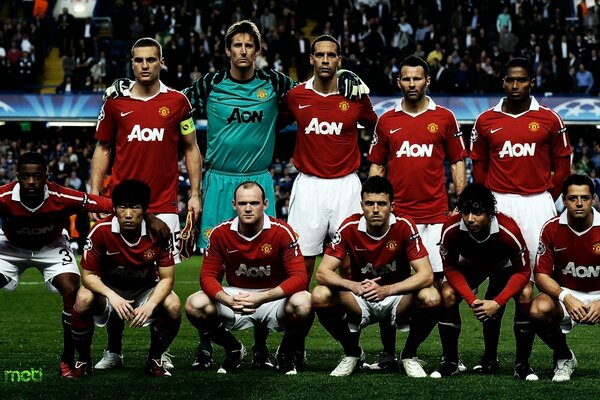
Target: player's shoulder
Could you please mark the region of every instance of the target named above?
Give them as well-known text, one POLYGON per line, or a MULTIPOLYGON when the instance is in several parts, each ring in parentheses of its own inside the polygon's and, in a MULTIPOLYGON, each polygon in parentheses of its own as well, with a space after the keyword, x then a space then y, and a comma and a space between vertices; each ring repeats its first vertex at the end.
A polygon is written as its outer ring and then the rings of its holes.
POLYGON ((0 198, 4 198, 6 197, 10 198, 17 183, 16 181, 0 186, 0 198))
POLYGON ((463 216, 459 213, 450 216, 445 220, 442 226, 442 232, 454 230, 459 228, 462 217, 463 216))
MULTIPOLYGON (((541 231, 542 234, 549 231, 558 229, 560 226, 560 222, 561 214, 551 218, 545 222, 542 226, 541 231)), ((564 226, 567 227, 567 225, 564 226)))
POLYGON ((405 213, 396 211, 391 215, 394 220, 395 220, 395 224, 400 228, 404 228, 408 227, 412 228, 417 226, 411 216, 405 213))
POLYGON ((297 239, 297 235, 295 231, 292 226, 287 223, 287 222, 277 218, 272 217, 268 217, 271 225, 272 229, 280 234, 282 234, 287 238, 289 238, 295 241, 297 239))
POLYGON ((113 214, 99 220, 94 223, 89 232, 88 237, 93 240, 97 240, 99 237, 112 232, 112 228, 113 214))
POLYGON ((430 111, 433 111, 441 117, 444 118, 451 118, 452 120, 456 119, 453 111, 446 107, 438 104, 435 104, 435 109, 430 111))
POLYGON ((357 230, 361 219, 364 215, 360 213, 356 213, 349 216, 343 220, 338 229, 338 232, 342 232, 346 230, 357 230))

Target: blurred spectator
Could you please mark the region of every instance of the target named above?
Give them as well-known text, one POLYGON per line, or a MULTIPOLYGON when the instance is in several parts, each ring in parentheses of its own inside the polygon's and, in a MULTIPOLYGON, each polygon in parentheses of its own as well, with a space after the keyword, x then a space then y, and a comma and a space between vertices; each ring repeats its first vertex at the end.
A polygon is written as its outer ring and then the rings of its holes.
POLYGON ((586 69, 585 64, 581 63, 578 70, 575 75, 576 87, 576 91, 579 93, 584 93, 588 95, 594 84, 594 79, 592 73, 586 69))
POLYGON ((73 15, 69 13, 68 7, 67 9, 66 7, 62 9, 62 13, 57 17, 56 22, 56 42, 59 49, 59 56, 62 56, 69 51, 71 51, 73 46, 73 38, 75 26, 75 19, 73 15))

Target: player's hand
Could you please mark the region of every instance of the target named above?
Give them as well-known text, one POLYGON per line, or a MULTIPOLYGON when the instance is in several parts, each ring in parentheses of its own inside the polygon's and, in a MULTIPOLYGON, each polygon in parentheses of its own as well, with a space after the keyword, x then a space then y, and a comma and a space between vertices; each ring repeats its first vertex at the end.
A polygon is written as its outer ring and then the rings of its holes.
POLYGON ((156 238, 159 243, 165 243, 171 239, 171 233, 170 229, 166 223, 152 213, 146 213, 146 222, 148 223, 148 227, 149 233, 151 238, 156 238))
POLYGON ((147 302, 132 311, 134 316, 130 323, 130 327, 142 327, 152 315, 154 311, 155 307, 152 303, 147 302))
POLYGON ((108 216, 110 214, 101 213, 89 212, 88 215, 89 219, 94 222, 95 222, 108 216))
POLYGON ((353 72, 349 70, 339 69, 336 74, 338 81, 338 92, 342 95, 347 99, 353 101, 359 100, 370 93, 370 90, 366 84, 353 72))
POLYGON ((495 318, 498 311, 501 307, 496 301, 492 300, 481 300, 477 299, 471 304, 471 308, 475 316, 478 320, 482 322, 495 318))
POLYGON ((108 297, 108 302, 109 301, 112 307, 117 313, 117 314, 122 320, 129 321, 134 317, 134 310, 132 306, 133 300, 127 300, 123 298, 115 293, 113 296, 108 297))
POLYGON ((350 285, 350 289, 354 295, 359 296, 359 297, 363 295, 364 291, 364 288, 361 282, 351 281, 350 285))
POLYGON ((119 78, 114 81, 111 86, 107 87, 104 92, 102 99, 103 103, 107 101, 109 98, 113 98, 113 99, 118 97, 123 96, 124 92, 129 90, 131 86, 132 81, 126 78, 119 78))
POLYGON ((241 292, 234 296, 233 297, 234 301, 242 306, 242 314, 244 315, 253 314, 260 305, 264 303, 264 297, 262 293, 258 292, 241 292))
POLYGON ((564 299, 563 302, 567 311, 567 312, 573 321, 580 322, 585 318, 588 312, 584 303, 571 294, 567 294, 564 299))
POLYGON ((388 290, 387 286, 381 286, 377 283, 381 278, 377 278, 373 279, 367 279, 362 281, 361 284, 363 287, 364 293, 363 291, 362 297, 366 300, 372 302, 379 302, 385 299, 388 295, 388 290))
POLYGON ((188 201, 188 211, 192 211, 193 213, 193 217, 194 217, 193 221, 195 224, 198 220, 199 216, 202 211, 202 201, 199 195, 192 195, 188 201))

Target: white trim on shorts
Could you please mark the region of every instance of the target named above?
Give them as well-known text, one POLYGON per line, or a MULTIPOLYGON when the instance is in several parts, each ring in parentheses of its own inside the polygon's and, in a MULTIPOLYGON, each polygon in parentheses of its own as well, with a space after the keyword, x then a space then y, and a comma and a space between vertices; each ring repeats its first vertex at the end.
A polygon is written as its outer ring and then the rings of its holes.
POLYGON ((171 252, 173 256, 175 264, 179 264, 181 262, 179 242, 180 240, 180 234, 181 228, 179 219, 179 215, 175 213, 161 213, 156 215, 156 217, 162 220, 169 228, 171 232, 172 248, 171 252))
MULTIPOLYGON (((583 292, 574 290, 564 287, 562 287, 563 290, 572 295, 582 302, 585 306, 595 301, 600 300, 600 291, 587 292, 583 292)), ((558 301, 563 312, 563 318, 561 321, 560 326, 563 333, 568 333, 576 326, 580 324, 572 320, 568 313, 564 304, 560 301, 558 301)))
POLYGON ((299 173, 293 184, 290 200, 288 222, 300 236, 298 240, 302 254, 308 256, 315 256, 323 253, 323 244, 327 233, 331 238, 345 219, 353 214, 362 212, 360 204, 361 183, 357 174, 353 173, 342 177, 327 179, 305 174, 299 173))
MULTIPOLYGON (((106 297, 102 296, 104 297, 106 302, 105 309, 99 314, 94 316, 94 322, 97 327, 103 327, 107 324, 111 314, 114 312, 114 308, 112 306, 110 302, 106 297)), ((135 309, 145 304, 153 292, 156 287, 152 287, 147 290, 136 297, 131 305, 135 309)), ((142 327, 149 326, 157 318, 149 318, 142 327)), ((95 296, 101 296, 101 295, 94 293, 95 296)))
POLYGON ((439 250, 439 245, 441 238, 443 223, 437 223, 435 224, 416 224, 423 243, 429 254, 429 259, 434 273, 443 272, 443 268, 441 256, 439 250))
POLYGON ((48 291, 55 293, 59 291, 50 283, 54 277, 64 273, 72 273, 80 276, 80 273, 75 256, 65 236, 60 236, 51 243, 38 250, 25 249, 14 245, 9 242, 5 235, 0 235, 0 273, 7 277, 10 281, 2 288, 9 291, 14 291, 17 287, 23 272, 28 268, 33 267, 39 270, 43 277, 48 291))
POLYGON ((367 326, 383 320, 389 319, 391 326, 403 331, 408 331, 408 325, 397 325, 396 322, 397 307, 404 295, 395 295, 389 296, 379 302, 371 302, 353 293, 351 293, 361 309, 361 321, 358 325, 348 320, 348 326, 351 332, 359 332, 367 326))

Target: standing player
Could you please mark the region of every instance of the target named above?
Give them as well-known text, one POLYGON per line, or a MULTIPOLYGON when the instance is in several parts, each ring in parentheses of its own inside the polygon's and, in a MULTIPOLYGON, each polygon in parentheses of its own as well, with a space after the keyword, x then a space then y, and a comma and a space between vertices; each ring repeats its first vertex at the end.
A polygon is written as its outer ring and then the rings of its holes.
POLYGON ((82 279, 84 287, 79 290, 74 308, 72 324, 74 342, 80 357, 72 371, 74 378, 92 374, 91 346, 94 330, 94 318, 97 326, 104 326, 108 321, 110 314, 114 314, 134 327, 150 326, 151 339, 148 357, 144 366, 145 374, 156 377, 172 376, 165 367, 161 357, 176 336, 181 322, 180 300, 172 290, 174 282, 174 260, 169 247, 148 236, 144 216, 148 209, 151 197, 150 187, 139 180, 123 180, 114 188, 112 195, 114 214, 96 223, 89 234, 81 262, 83 275, 82 279))
MULTIPOLYGON (((178 152, 180 139, 183 145, 183 152, 191 188, 191 196, 188 202, 188 209, 194 213, 194 221, 198 218, 201 208, 199 192, 201 175, 201 156, 197 143, 191 105, 183 94, 167 87, 159 79, 159 73, 164 64, 161 45, 152 38, 140 38, 131 49, 131 60, 135 81, 132 87, 120 97, 104 102, 98 121, 96 136, 98 143, 92 159, 91 192, 96 194, 100 193, 102 182, 109 166, 111 154, 114 150, 114 163, 112 167, 112 182, 115 186, 125 179, 139 179, 151 187, 151 199, 148 211, 155 214, 168 225, 171 232, 172 249, 176 263, 180 262, 178 243, 180 231, 178 208, 179 157, 178 152)), ((96 369, 107 369, 119 367, 123 365, 122 344, 123 320, 112 317, 108 324, 108 345, 104 356, 96 365, 96 369)))
MULTIPOLYGON (((440 301, 439 294, 432 286, 433 274, 426 250, 422 243, 415 225, 408 217, 394 215, 394 191, 390 182, 383 177, 371 177, 362 185, 361 196, 362 214, 353 214, 344 220, 329 246, 318 268, 316 277, 319 284, 313 291, 313 305, 322 324, 334 338, 342 344, 345 356, 332 372, 331 376, 348 376, 364 361, 364 354, 359 344, 360 331, 370 324, 380 321, 393 328, 402 327, 410 312, 416 307, 437 307, 440 301), (342 268, 345 257, 349 257, 349 270, 342 268), (411 267, 416 273, 411 277, 411 267)), ((409 375, 415 377, 426 377, 424 372, 420 375, 409 375)), ((417 348, 409 350, 416 352, 417 348)))
POLYGON ((30 267, 35 267, 42 273, 48 290, 61 293, 63 303, 62 322, 64 338, 64 348, 60 363, 60 377, 70 378, 74 360, 74 350, 71 331, 71 316, 79 284, 79 269, 67 239, 62 233, 64 228, 68 227, 69 216, 82 211, 106 213, 112 211, 112 203, 109 199, 84 193, 60 186, 52 182, 47 182, 47 159, 39 153, 28 152, 21 155, 17 162, 17 181, 0 187, 0 217, 2 221, 2 234, 0 234, 0 287, 10 291, 14 291, 24 270, 30 267))
MULTIPOLYGON (((443 275, 438 246, 442 225, 448 217, 448 200, 445 182, 445 172, 444 161, 449 160, 453 181, 459 195, 466 184, 466 171, 464 161, 467 153, 458 122, 451 111, 434 103, 426 94, 430 81, 428 64, 419 57, 410 56, 401 61, 398 85, 403 93, 402 101, 397 107, 384 113, 378 120, 368 159, 372 162, 369 175, 384 176, 386 172, 394 188, 395 194, 394 200, 398 208, 411 217, 416 224, 424 244, 428 251, 435 277, 434 284, 439 289, 443 275)), ((411 321, 411 326, 428 336, 435 325, 437 317, 428 312, 415 314, 411 321)), ((402 360, 411 360, 417 355, 406 351, 401 354, 402 360)), ((425 372, 415 364, 414 367, 421 376, 425 372)), ((406 343, 411 343, 413 339, 410 333, 406 343)), ((416 348, 412 345, 408 348, 416 348)))
POLYGON ((296 375, 293 354, 297 342, 303 340, 308 333, 312 319, 310 294, 305 289, 308 283, 302 255, 298 247, 295 234, 290 226, 265 214, 268 204, 263 188, 257 182, 244 182, 234 192, 233 206, 238 216, 219 225, 212 231, 200 274, 201 290, 187 298, 186 313, 190 321, 207 341, 211 341, 225 348, 225 359, 218 373, 232 373, 238 368, 245 354, 245 348, 230 331, 262 326, 285 333, 277 352, 278 369, 287 375, 296 375), (223 287, 220 280, 224 274, 229 286, 223 287))
MULTIPOLYGON (((453 375, 459 372, 458 341, 461 328, 461 318, 459 310, 459 302, 464 299, 477 319, 482 322, 484 332, 491 329, 492 333, 484 335, 485 343, 485 354, 489 357, 496 358, 499 337, 494 325, 500 325, 506 304, 511 297, 515 296, 516 308, 522 307, 518 302, 518 295, 529 280, 531 272, 528 252, 520 230, 515 221, 507 215, 496 212, 494 196, 489 189, 480 184, 471 184, 464 189, 459 197, 457 207, 460 214, 453 215, 445 222, 442 231, 440 248, 446 280, 442 285, 442 294, 443 308, 439 321, 440 334, 443 350, 442 361, 437 371, 430 375, 437 378, 453 375), (474 291, 488 277, 489 283, 484 299, 478 299, 474 291)), ((515 329, 516 348, 515 377, 530 381, 538 380, 529 363, 532 348, 528 338, 515 329)), ((527 314, 528 310, 521 310, 527 314)))
MULTIPOLYGON (((491 189, 497 201, 497 210, 513 217, 521 229, 530 254, 532 267, 536 261, 532 250, 537 248, 541 228, 546 221, 556 215, 555 202, 558 198, 563 181, 570 174, 570 145, 565 125, 557 113, 539 103, 530 93, 535 84, 535 76, 531 62, 523 58, 514 58, 506 63, 506 74, 503 83, 506 96, 494 107, 482 113, 477 119, 473 130, 471 156, 473 163, 474 181, 484 184, 491 189)), ((515 330, 528 331, 532 344, 535 337, 527 315, 515 316, 515 330)), ((497 360, 483 355, 481 363, 474 368, 484 372, 491 372, 499 367, 497 360)), ((524 288, 519 301, 523 309, 529 309, 533 296, 533 287, 531 283, 524 288)))
POLYGON ((538 329, 538 336, 553 350, 554 370, 553 382, 568 381, 577 366, 577 360, 567 344, 565 334, 578 324, 594 325, 600 322, 600 283, 597 279, 600 236, 600 215, 593 207, 595 198, 594 183, 587 175, 571 175, 563 182, 562 195, 565 211, 559 216, 549 220, 542 228, 535 270, 535 281, 541 293, 534 299, 531 309, 531 316, 538 329))

